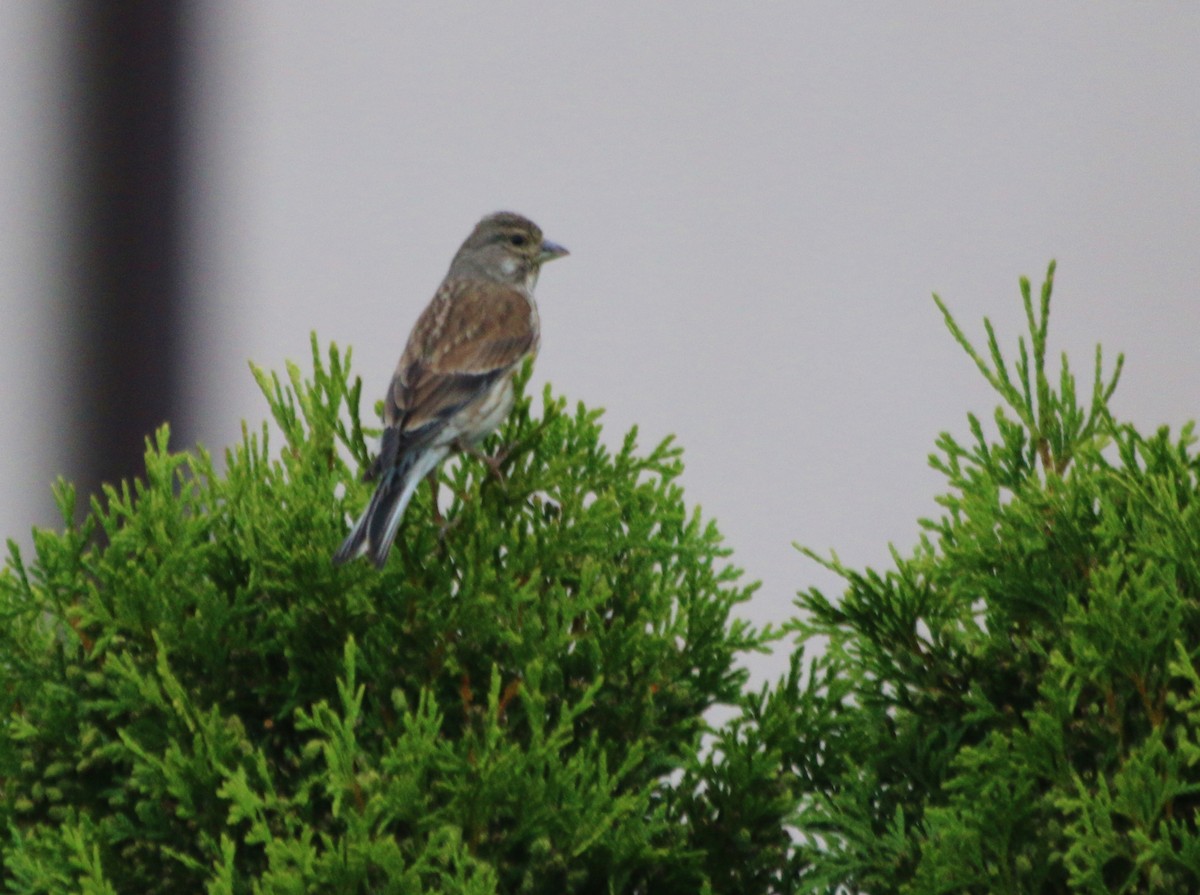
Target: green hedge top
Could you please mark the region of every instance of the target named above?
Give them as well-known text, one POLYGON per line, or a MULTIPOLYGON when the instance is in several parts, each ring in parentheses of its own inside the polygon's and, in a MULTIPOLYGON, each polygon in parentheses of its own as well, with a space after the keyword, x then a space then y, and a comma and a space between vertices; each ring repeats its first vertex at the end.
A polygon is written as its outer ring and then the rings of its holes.
POLYGON ((699 887, 706 876, 679 798, 682 775, 695 772, 707 708, 740 700, 745 674, 733 664, 739 651, 762 648, 769 635, 729 616, 751 591, 726 564, 716 528, 685 508, 678 484, 679 451, 668 442, 641 453, 632 431, 615 453, 602 445, 597 411, 570 412, 547 390, 540 418, 523 396, 498 438, 509 450, 501 480, 469 458, 449 473, 454 499, 444 527, 433 521, 425 488, 411 510, 392 560, 381 574, 363 562, 336 569, 329 558, 366 493, 354 467, 367 465, 355 383, 336 347, 323 358, 314 336, 311 380, 289 365, 287 380, 255 370, 285 444, 273 456, 266 424, 227 454, 221 474, 206 453, 172 453, 164 427, 146 451, 146 479, 106 490, 80 528, 70 524, 76 495, 65 483, 57 491, 67 528, 35 535, 36 561, 27 564, 14 547, 0 583, 0 669, 7 720, 0 755, 4 879, 23 892, 581 891, 655 879, 699 887))
POLYGON ((164 429, 147 449, 145 480, 106 490, 77 527, 71 487, 59 485, 65 530, 35 533, 35 557, 27 563, 14 547, 0 579, 0 879, 10 892, 161 893, 870 893, 882 895, 1200 892, 1200 472, 1191 426, 1146 436, 1114 418, 1108 406, 1121 367, 1106 375, 1098 349, 1090 388, 1081 393, 1066 360, 1051 374, 1047 341, 1052 276, 1037 299, 1022 281, 1027 330, 1010 362, 986 320, 987 348, 978 351, 939 300, 948 327, 1003 402, 988 428, 972 414, 965 442, 943 433, 931 462, 947 479, 941 509, 910 554, 893 550, 894 569, 858 571, 805 550, 845 579, 844 594, 800 593, 787 674, 753 692, 736 660, 776 640, 733 616, 752 591, 727 564, 717 530, 682 502, 679 452, 669 441, 643 453, 631 432, 615 452, 602 444, 597 414, 547 394, 539 417, 524 396, 493 444, 509 449, 500 479, 469 457, 443 474, 453 495, 442 526, 421 488, 385 570, 329 558, 367 494, 357 475, 369 460, 347 358, 314 342, 311 379, 289 366, 286 380, 255 370, 285 443, 275 456, 266 429, 245 435, 218 474, 206 453, 170 453, 164 429))

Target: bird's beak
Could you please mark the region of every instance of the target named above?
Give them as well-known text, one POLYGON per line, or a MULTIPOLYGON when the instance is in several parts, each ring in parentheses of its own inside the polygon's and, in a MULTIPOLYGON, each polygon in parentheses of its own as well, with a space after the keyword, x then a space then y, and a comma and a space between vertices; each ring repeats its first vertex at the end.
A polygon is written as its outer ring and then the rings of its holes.
POLYGON ((554 259, 568 255, 569 251, 564 247, 548 240, 544 240, 541 245, 541 249, 539 257, 539 263, 544 263, 554 259))

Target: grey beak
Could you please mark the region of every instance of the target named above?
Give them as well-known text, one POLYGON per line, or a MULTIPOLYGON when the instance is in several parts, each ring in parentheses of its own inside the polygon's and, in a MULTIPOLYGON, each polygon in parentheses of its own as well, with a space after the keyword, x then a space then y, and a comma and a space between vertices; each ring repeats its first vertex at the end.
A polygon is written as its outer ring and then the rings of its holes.
POLYGON ((541 245, 541 249, 539 257, 539 262, 544 263, 569 254, 569 251, 564 247, 548 240, 544 240, 541 245))

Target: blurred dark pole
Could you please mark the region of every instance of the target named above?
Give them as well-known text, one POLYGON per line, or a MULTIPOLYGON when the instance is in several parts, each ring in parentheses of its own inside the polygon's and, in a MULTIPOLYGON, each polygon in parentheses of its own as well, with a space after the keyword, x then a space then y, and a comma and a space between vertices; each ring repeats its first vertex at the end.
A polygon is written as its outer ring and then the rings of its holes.
POLYGON ((69 452, 77 465, 69 473, 85 496, 101 484, 143 474, 144 439, 179 411, 181 289, 181 155, 183 3, 172 0, 75 0, 67 37, 75 68, 75 167, 77 331, 65 388, 78 428, 69 452))

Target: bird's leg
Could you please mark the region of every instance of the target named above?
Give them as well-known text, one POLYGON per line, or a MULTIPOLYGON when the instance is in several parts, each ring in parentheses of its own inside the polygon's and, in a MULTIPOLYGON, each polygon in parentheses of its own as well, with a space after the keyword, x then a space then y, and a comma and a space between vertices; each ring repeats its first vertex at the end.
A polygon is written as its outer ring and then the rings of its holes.
POLYGON ((461 517, 453 519, 447 519, 441 514, 438 502, 440 484, 436 468, 428 474, 427 479, 430 486, 432 501, 432 518, 437 523, 439 540, 444 539, 449 532, 457 525, 461 517))
POLYGON ((439 488, 439 482, 436 468, 427 474, 426 478, 430 486, 432 510, 432 516, 434 520, 440 526, 445 527, 445 521, 442 515, 438 504, 439 488))
POLYGON ((509 455, 509 449, 503 448, 494 455, 488 455, 483 452, 473 445, 460 442, 456 445, 459 451, 469 454, 484 463, 490 470, 494 477, 498 479, 501 485, 506 485, 506 477, 501 467, 509 455))
POLYGON ((508 449, 502 449, 495 454, 490 456, 480 452, 475 455, 492 471, 490 472, 499 480, 502 485, 506 485, 506 477, 501 467, 508 458, 509 454, 508 449))

